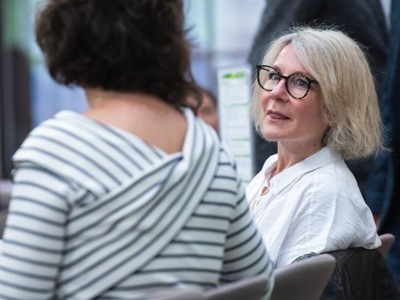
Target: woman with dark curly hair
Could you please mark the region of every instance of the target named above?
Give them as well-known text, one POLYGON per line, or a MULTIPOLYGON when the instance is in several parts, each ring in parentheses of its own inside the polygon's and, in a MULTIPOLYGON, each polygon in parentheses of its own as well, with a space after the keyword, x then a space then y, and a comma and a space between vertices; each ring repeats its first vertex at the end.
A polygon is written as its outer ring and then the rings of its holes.
POLYGON ((184 27, 183 5, 181 0, 48 0, 38 11, 36 25, 37 42, 43 51, 50 74, 59 83, 83 87, 89 104, 89 110, 83 114, 63 110, 33 130, 13 158, 15 169, 12 196, 0 263, 0 299, 148 299, 165 288, 208 288, 262 273, 269 279, 265 291, 265 299, 269 298, 272 285, 271 264, 259 234, 251 218, 242 183, 237 174, 234 162, 211 128, 199 120, 185 102, 190 96, 200 99, 197 86, 190 74, 190 47, 184 27))

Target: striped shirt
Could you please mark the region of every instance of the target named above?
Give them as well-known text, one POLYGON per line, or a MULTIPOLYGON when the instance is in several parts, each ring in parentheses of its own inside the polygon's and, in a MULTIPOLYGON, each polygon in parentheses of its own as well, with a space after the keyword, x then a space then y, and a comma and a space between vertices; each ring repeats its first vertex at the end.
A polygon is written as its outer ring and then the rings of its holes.
POLYGON ((242 183, 238 177, 234 163, 215 133, 185 108, 188 127, 182 152, 170 155, 123 130, 97 122, 78 113, 63 111, 34 130, 14 156, 15 174, 9 213, 4 235, 3 253, 0 259, 0 299, 37 300, 53 299, 55 295, 60 299, 147 299, 164 288, 210 288, 239 279, 264 273, 271 278, 267 287, 265 299, 269 297, 272 286, 272 267, 259 234, 251 218, 242 183))

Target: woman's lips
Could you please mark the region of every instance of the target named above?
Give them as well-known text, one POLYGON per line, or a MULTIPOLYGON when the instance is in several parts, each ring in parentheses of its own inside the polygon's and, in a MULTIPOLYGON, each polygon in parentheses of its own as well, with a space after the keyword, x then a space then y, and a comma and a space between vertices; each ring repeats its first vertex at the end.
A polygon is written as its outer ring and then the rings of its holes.
POLYGON ((290 118, 285 115, 281 113, 275 111, 269 110, 268 110, 266 115, 271 119, 273 120, 277 120, 288 119, 290 118))

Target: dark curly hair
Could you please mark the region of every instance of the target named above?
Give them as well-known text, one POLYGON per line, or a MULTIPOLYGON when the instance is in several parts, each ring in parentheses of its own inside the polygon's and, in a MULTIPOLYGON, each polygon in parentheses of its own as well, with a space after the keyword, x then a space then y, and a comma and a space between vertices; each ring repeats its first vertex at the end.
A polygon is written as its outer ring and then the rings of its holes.
POLYGON ((44 6, 38 9, 36 20, 36 39, 43 52, 50 74, 57 82, 67 85, 77 85, 84 88, 93 87, 124 92, 138 92, 154 95, 175 106, 185 104, 187 96, 194 95, 196 99, 200 98, 197 86, 190 71, 190 43, 186 36, 187 31, 184 26, 183 0, 48 0, 44 6))

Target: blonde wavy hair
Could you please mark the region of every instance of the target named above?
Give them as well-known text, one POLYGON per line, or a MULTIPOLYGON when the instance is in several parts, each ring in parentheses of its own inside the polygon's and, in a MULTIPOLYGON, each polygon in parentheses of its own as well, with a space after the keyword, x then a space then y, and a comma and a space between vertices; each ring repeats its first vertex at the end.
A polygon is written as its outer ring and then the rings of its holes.
MULTIPOLYGON (((293 29, 288 33, 278 38, 269 46, 263 59, 262 64, 272 65, 283 48, 289 44, 293 46, 295 53, 302 64, 318 82, 322 92, 323 102, 323 116, 330 125, 323 138, 323 144, 332 147, 341 154, 344 159, 359 159, 375 154, 383 147, 382 124, 377 96, 374 81, 364 52, 356 42, 345 34, 333 28, 321 29, 306 27, 298 27, 293 29)), ((253 91, 251 112, 256 129, 261 135, 262 110, 260 101, 261 89, 255 81, 253 91)), ((307 101, 306 98, 298 101, 307 101)))

